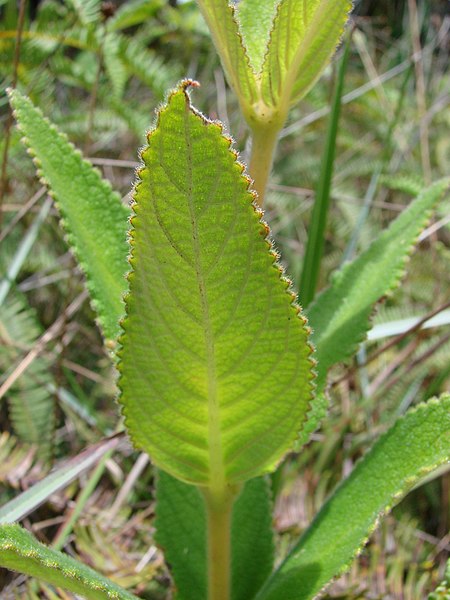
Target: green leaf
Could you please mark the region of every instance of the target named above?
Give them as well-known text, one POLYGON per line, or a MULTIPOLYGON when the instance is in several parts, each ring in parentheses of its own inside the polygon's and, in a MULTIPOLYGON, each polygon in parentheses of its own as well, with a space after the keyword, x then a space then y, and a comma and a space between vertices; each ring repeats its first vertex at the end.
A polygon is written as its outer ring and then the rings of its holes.
POLYGON ((39 543, 31 534, 17 525, 2 525, 0 529, 0 566, 41 579, 51 584, 81 595, 88 600, 137 600, 137 597, 130 593, 100 574, 69 556, 39 543))
POLYGON ((23 492, 0 508, 0 525, 11 523, 22 519, 29 514, 44 502, 53 494, 66 486, 81 474, 98 463, 101 458, 108 452, 116 448, 121 442, 123 438, 123 434, 116 434, 118 435, 106 439, 88 448, 51 473, 46 477, 23 492))
POLYGON ((192 108, 183 86, 170 95, 168 105, 160 111, 156 130, 149 135, 149 145, 142 153, 144 164, 136 191, 131 237, 132 252, 129 296, 120 353, 120 398, 128 429, 135 444, 149 453, 156 465, 183 480, 217 490, 227 484, 236 484, 270 471, 292 445, 309 409, 311 393, 311 366, 307 332, 267 236, 268 230, 254 204, 247 180, 219 124, 208 121, 192 108))
POLYGON ((254 597, 272 572, 274 557, 274 551, 272 525, 272 505, 268 480, 262 478, 256 478, 247 482, 244 487, 233 508, 232 527, 232 600, 249 600, 254 597))
POLYGON ((331 186, 334 168, 337 135, 339 126, 340 109, 350 45, 350 39, 348 37, 340 63, 335 82, 331 111, 329 116, 319 176, 317 184, 314 202, 309 225, 307 243, 303 260, 302 273, 300 280, 300 301, 305 310, 314 297, 318 280, 325 241, 325 233, 331 197, 331 186))
POLYGON ((264 58, 268 45, 270 32, 272 28, 275 11, 279 0, 240 0, 237 6, 237 17, 240 30, 250 63, 255 73, 261 73, 264 58))
MULTIPOLYGON (((197 488, 178 480, 163 472, 159 472, 157 487, 156 529, 157 529, 156 541, 163 548, 167 562, 171 565, 171 570, 177 590, 176 600, 207 600, 206 531, 206 519, 204 498, 197 488)), ((274 553, 270 494, 268 484, 264 478, 257 478, 247 482, 233 507, 232 526, 232 565, 231 569, 232 587, 232 600, 251 600, 271 573, 274 553)))
POLYGON ((198 0, 198 4, 210 31, 229 83, 244 106, 255 103, 258 97, 255 76, 250 66, 245 50, 235 13, 235 7, 226 0, 198 0))
POLYGON ((164 550, 165 561, 170 567, 177 592, 174 600, 207 600, 206 532, 206 517, 204 499, 197 487, 179 481, 163 471, 158 471, 156 494, 156 514, 155 525, 156 529, 155 542, 164 550))
POLYGON ((309 442, 311 436, 319 427, 321 423, 326 416, 329 406, 327 394, 318 392, 312 404, 311 402, 311 409, 308 413, 305 425, 301 432, 298 440, 296 441, 294 449, 297 453, 305 444, 309 442))
POLYGON ((307 311, 308 320, 313 330, 313 341, 316 346, 316 357, 318 361, 318 388, 321 389, 325 382, 326 374, 330 366, 351 356, 365 337, 370 325, 369 320, 375 303, 383 296, 395 288, 404 272, 407 259, 419 234, 429 220, 432 209, 450 185, 450 177, 435 183, 423 191, 371 245, 363 254, 333 275, 330 287, 320 294, 307 311))
POLYGON ((428 600, 450 600, 450 558, 447 563, 444 579, 441 583, 436 589, 435 591, 428 596, 428 600))
POLYGON ((101 0, 69 0, 69 5, 71 5, 79 20, 81 24, 87 28, 91 26, 100 22, 101 16, 101 0))
POLYGON ((126 288, 126 279, 128 246, 126 240, 129 210, 122 203, 107 181, 102 179, 98 171, 91 166, 60 132, 44 118, 40 110, 33 106, 30 100, 15 90, 8 93, 20 128, 45 184, 49 186, 63 217, 63 224, 68 238, 68 242, 87 278, 87 284, 106 339, 115 340, 119 332, 119 320, 124 311, 122 297, 126 288))
POLYGON ((123 40, 119 34, 109 32, 104 36, 103 47, 103 57, 105 68, 109 78, 112 88, 112 93, 119 102, 123 95, 129 75, 127 71, 127 67, 121 59, 120 54, 121 45, 127 40, 123 40))
POLYGON ((153 17, 163 4, 162 0, 128 0, 127 2, 119 6, 116 12, 107 22, 108 31, 114 31, 121 30, 138 25, 142 23, 147 22, 153 17))
POLYGON ((279 4, 270 38, 269 46, 262 69, 261 90, 263 100, 269 106, 282 106, 286 108, 297 101, 306 94, 320 76, 333 54, 342 34, 352 5, 351 0, 282 0, 279 4))
POLYGON ((381 516, 387 513, 424 475, 440 465, 450 460, 450 395, 446 394, 439 399, 434 399, 411 411, 397 421, 392 428, 377 441, 370 452, 359 462, 349 477, 341 484, 319 512, 315 519, 288 556, 257 596, 257 600, 310 600, 316 597, 330 580, 346 571, 375 528, 381 516))
MULTIPOLYGON (((44 462, 49 460, 52 452, 54 431, 56 426, 55 411, 55 397, 50 388, 54 383, 52 372, 52 360, 44 354, 37 357, 21 375, 9 390, 6 396, 8 404, 9 416, 13 430, 21 440, 36 447, 38 456, 44 462)), ((18 364, 23 360, 24 352, 34 347, 38 338, 43 333, 35 311, 28 304, 26 299, 15 290, 16 293, 7 298, 4 304, 0 305, 0 370, 4 375, 4 379, 17 368, 18 364)))

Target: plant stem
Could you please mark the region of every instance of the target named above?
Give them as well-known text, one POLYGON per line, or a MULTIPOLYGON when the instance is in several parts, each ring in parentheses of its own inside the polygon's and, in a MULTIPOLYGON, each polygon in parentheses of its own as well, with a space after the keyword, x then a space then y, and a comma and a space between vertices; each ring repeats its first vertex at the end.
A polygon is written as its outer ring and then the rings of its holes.
POLYGON ((214 497, 206 491, 204 494, 206 503, 207 521, 207 549, 208 571, 208 600, 230 600, 231 596, 231 522, 233 502, 236 496, 230 493, 225 493, 220 500, 214 497))
POLYGON ((273 156, 281 126, 274 126, 270 127, 266 126, 261 126, 252 128, 252 144, 249 171, 253 181, 253 188, 258 194, 257 202, 261 208, 264 202, 265 190, 272 166, 273 156))
MULTIPOLYGON (((13 122, 13 116, 11 108, 6 121, 4 136, 4 143, 2 160, 0 178, 0 229, 2 225, 3 215, 3 210, 2 208, 7 186, 7 168, 9 149, 11 134, 11 129, 13 122)), ((16 36, 16 41, 13 65, 12 81, 11 86, 14 90, 17 85, 20 57, 22 37, 25 19, 25 13, 27 2, 27 0, 21 0, 19 8, 19 12, 16 36)))

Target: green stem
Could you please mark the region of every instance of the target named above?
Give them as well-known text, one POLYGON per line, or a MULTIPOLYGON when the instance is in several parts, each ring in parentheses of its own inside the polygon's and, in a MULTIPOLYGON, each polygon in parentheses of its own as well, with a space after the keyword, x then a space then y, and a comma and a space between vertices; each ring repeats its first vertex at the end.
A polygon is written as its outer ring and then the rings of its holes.
POLYGON ((316 191, 316 195, 312 213, 307 242, 300 280, 299 296, 301 305, 306 308, 314 298, 319 275, 325 240, 325 232, 331 194, 331 186, 336 148, 336 143, 344 81, 344 77, 346 69, 350 46, 350 35, 347 40, 341 60, 336 80, 330 116, 328 124, 327 132, 321 167, 321 171, 316 191))
POLYGON ((225 493, 222 498, 213 497, 207 490, 205 494, 207 521, 207 549, 208 571, 208 600, 230 600, 231 596, 231 523, 233 503, 236 497, 233 493, 225 493))
POLYGON ((272 165, 274 152, 277 142, 280 127, 272 125, 271 127, 260 125, 252 129, 252 144, 249 171, 253 181, 253 189, 257 192, 258 196, 257 202, 261 208, 264 202, 265 192, 272 165))

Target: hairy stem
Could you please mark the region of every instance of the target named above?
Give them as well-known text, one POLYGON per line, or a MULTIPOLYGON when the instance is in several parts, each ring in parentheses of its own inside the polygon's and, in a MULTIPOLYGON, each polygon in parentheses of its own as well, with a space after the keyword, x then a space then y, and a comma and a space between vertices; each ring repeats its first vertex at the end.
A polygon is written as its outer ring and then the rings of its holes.
POLYGON ((277 141, 280 128, 275 126, 270 127, 262 126, 252 128, 252 144, 250 162, 249 168, 250 174, 253 180, 253 189, 257 192, 258 196, 257 201, 260 207, 263 206, 266 188, 272 165, 273 156, 277 141))
POLYGON ((233 493, 226 491, 221 498, 215 497, 206 490, 204 494, 206 503, 207 523, 207 550, 208 572, 208 600, 230 600, 231 596, 231 521, 233 504, 236 497, 233 493))

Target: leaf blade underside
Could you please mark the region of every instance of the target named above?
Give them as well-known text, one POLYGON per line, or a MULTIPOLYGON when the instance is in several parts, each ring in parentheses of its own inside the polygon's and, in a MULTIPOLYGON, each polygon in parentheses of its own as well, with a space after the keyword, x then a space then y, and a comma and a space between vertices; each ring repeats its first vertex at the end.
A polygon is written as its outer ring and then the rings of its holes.
POLYGON ((217 123, 209 122, 191 108, 189 99, 183 87, 171 94, 168 105, 160 111, 156 128, 149 136, 149 145, 142 153, 144 164, 136 191, 131 236, 132 247, 130 285, 119 366, 122 404, 127 426, 135 444, 149 453, 156 465, 186 482, 212 487, 239 483, 272 470, 285 452, 291 447, 309 408, 311 395, 311 365, 307 331, 267 238, 268 228, 261 221, 240 164, 217 123))
POLYGON ((33 156, 43 183, 49 187, 62 216, 62 222, 71 248, 86 276, 88 289, 106 340, 115 340, 120 332, 119 321, 124 312, 123 295, 126 289, 126 279, 128 247, 126 239, 128 224, 129 209, 122 204, 117 193, 112 191, 110 184, 80 154, 61 132, 44 117, 28 98, 14 90, 10 92, 10 101, 20 128, 25 137, 25 142, 33 156))
POLYGON ((341 483, 323 506, 314 520, 290 553, 257 596, 255 600, 313 600, 332 579, 345 572, 364 545, 381 517, 392 509, 423 476, 440 465, 450 460, 450 395, 446 394, 439 399, 433 399, 410 411, 402 417, 377 441, 369 452, 361 459, 347 479, 341 483))
POLYGON ((234 90, 243 105, 255 103, 258 95, 256 84, 255 75, 250 65, 239 29, 235 14, 235 7, 224 0, 198 0, 198 4, 210 31, 229 83, 234 90))

